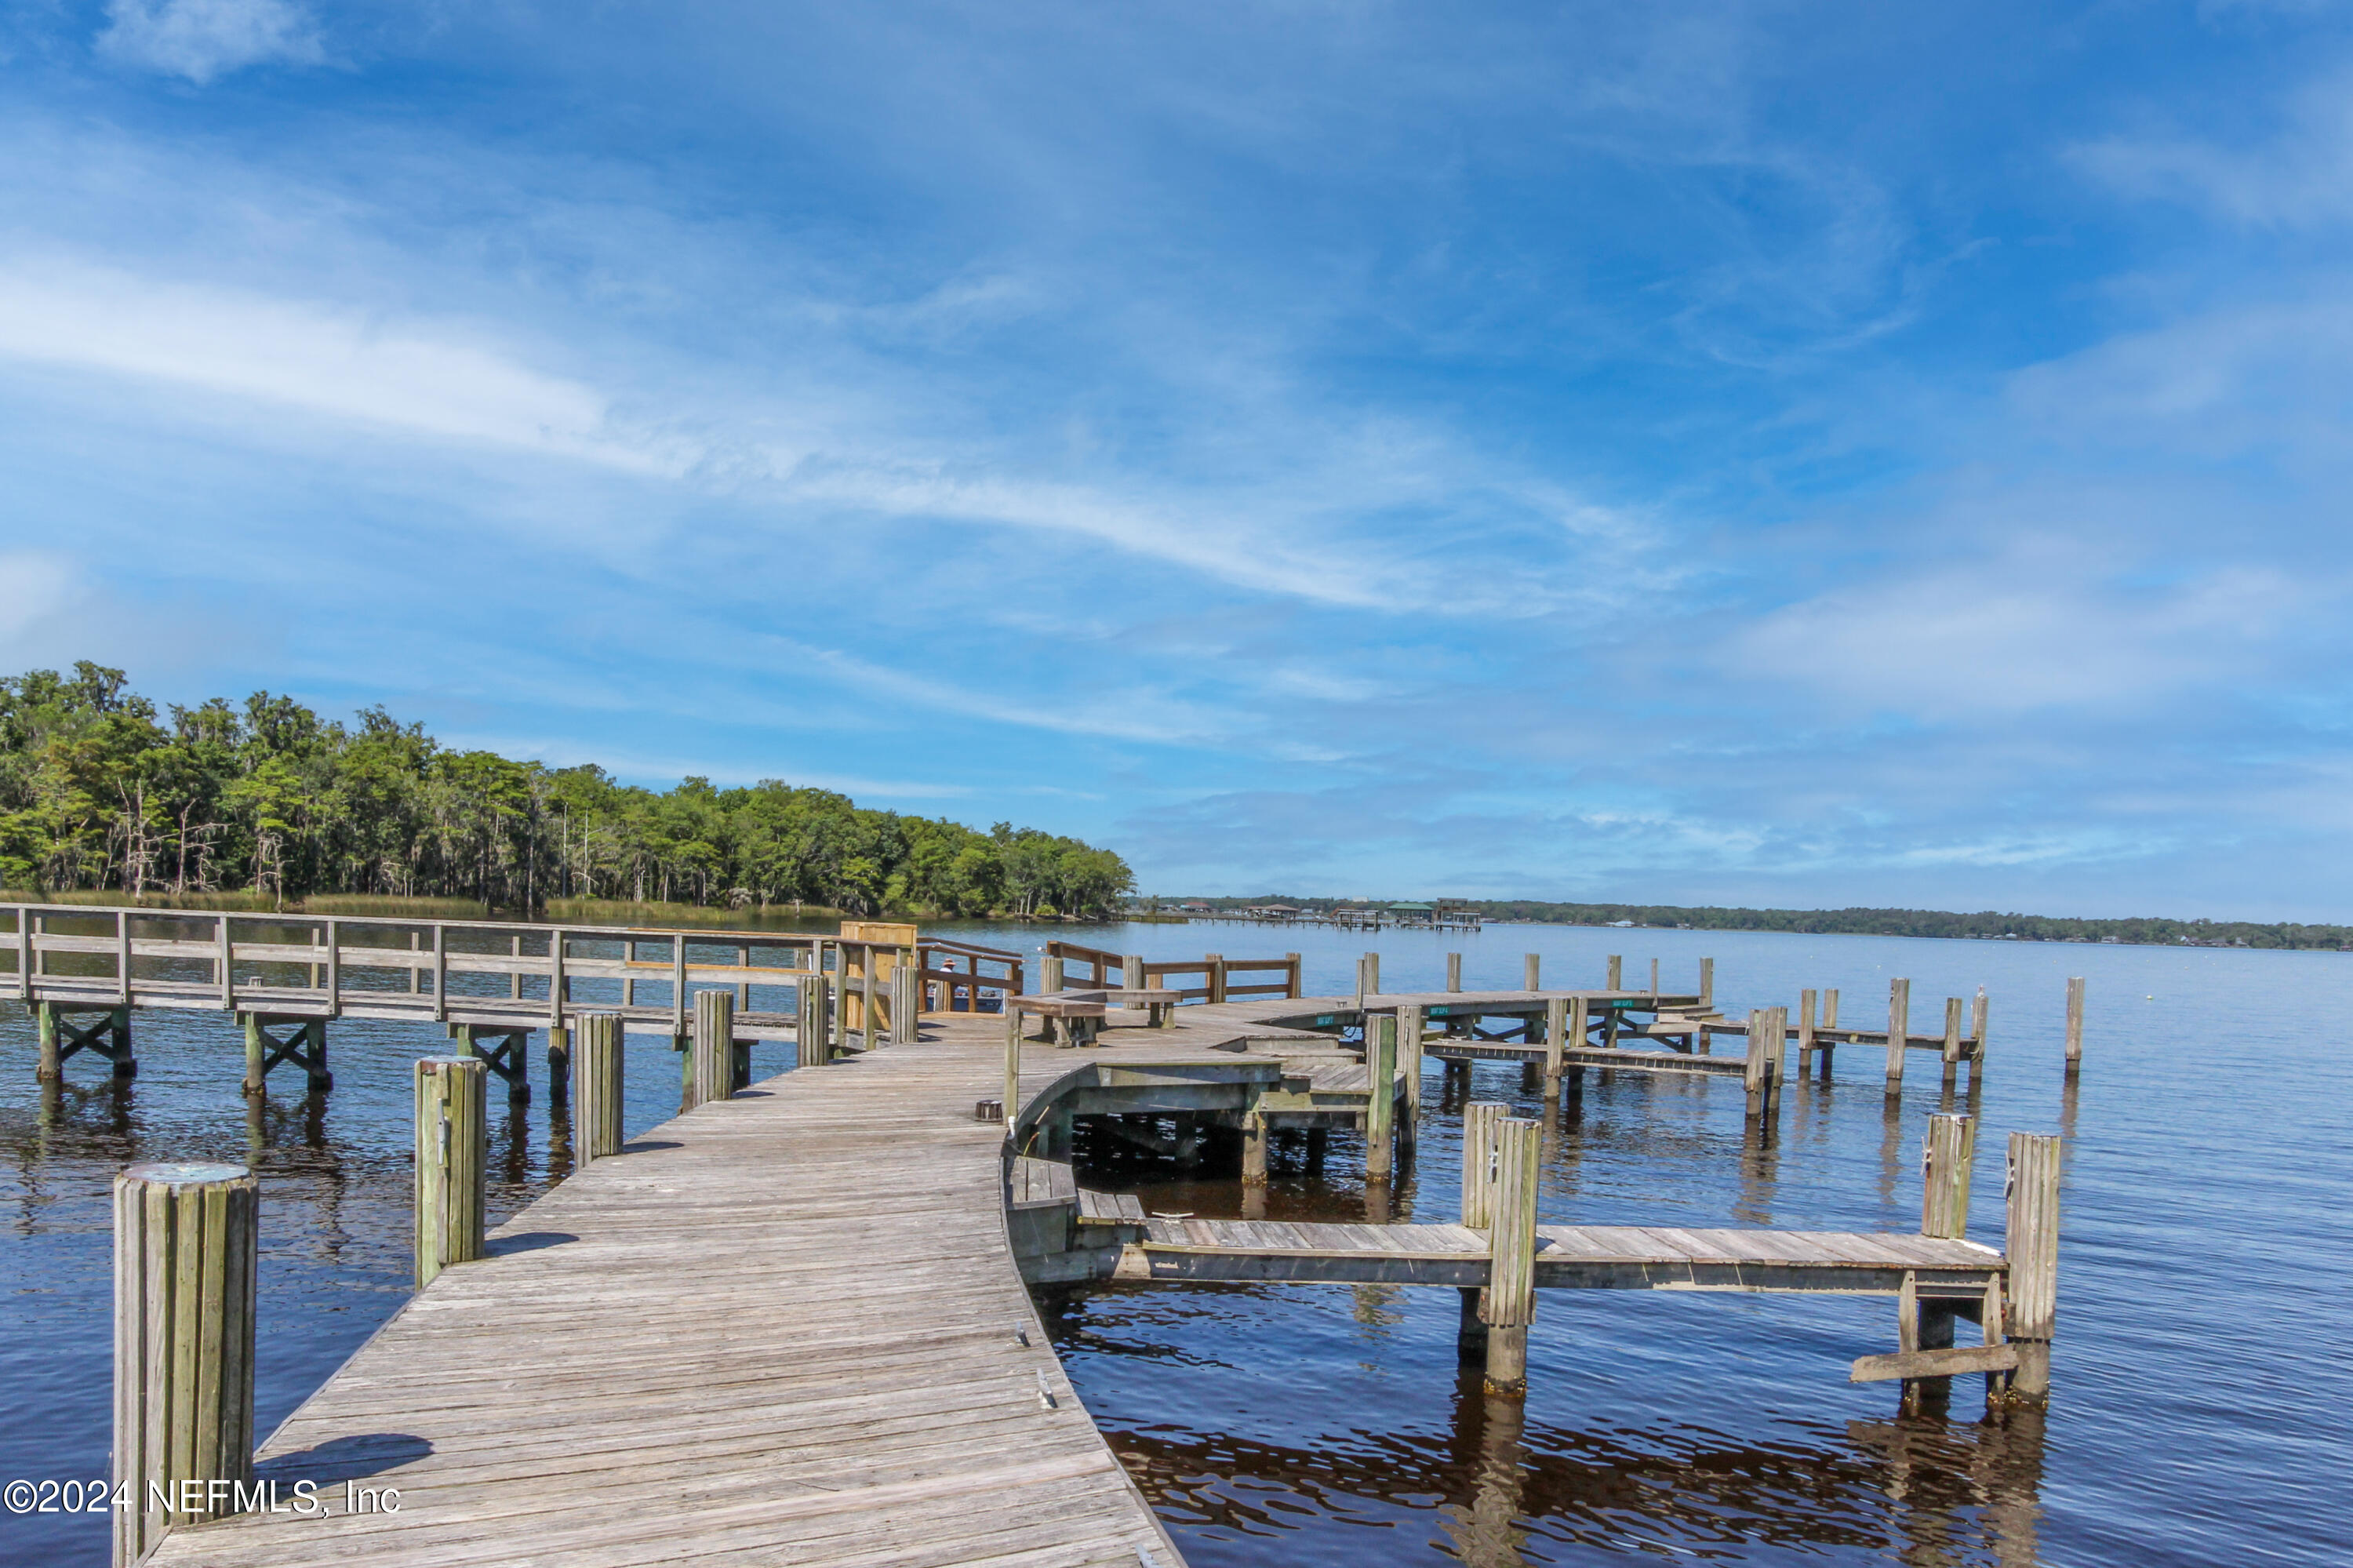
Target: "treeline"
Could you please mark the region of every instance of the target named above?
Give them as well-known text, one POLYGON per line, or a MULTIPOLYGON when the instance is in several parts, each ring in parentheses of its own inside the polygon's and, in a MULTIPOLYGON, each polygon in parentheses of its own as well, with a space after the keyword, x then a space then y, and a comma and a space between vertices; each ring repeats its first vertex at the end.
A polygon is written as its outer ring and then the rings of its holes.
MULTIPOLYGON (((2073 918, 1993 912, 1962 913, 1930 910, 1856 907, 1818 910, 1504 900, 1482 900, 1468 906, 1491 920, 1608 926, 1621 921, 1649 927, 2050 941, 2141 943, 2274 948, 2353 949, 2353 927, 2157 917, 2073 918)), ((1363 901, 1311 899, 1292 895, 1186 899, 1222 910, 1280 903, 1308 907, 1360 905, 1363 901)))
POLYGON ((1988 911, 1973 913, 1864 907, 1820 910, 1503 901, 1484 901, 1479 906, 1490 918, 1605 925, 1626 919, 1639 926, 1711 929, 2052 941, 2117 942, 2284 948, 2343 948, 2353 944, 2353 927, 2340 926, 2218 921, 2158 917, 2073 918, 1988 911))
POLYGON ((664 792, 618 783, 596 766, 554 768, 484 751, 452 750, 375 706, 347 726, 271 693, 164 710, 127 690, 125 673, 82 662, 69 678, 47 670, 0 680, 0 885, 47 891, 100 889, 185 895, 242 889, 288 903, 315 893, 470 898, 496 907, 536 910, 553 897, 677 902, 738 908, 818 906, 856 915, 1032 916, 1107 913, 1134 885, 1122 857, 1077 840, 998 823, 986 834, 957 823, 860 808, 842 794, 773 781, 726 789, 694 777, 664 792))

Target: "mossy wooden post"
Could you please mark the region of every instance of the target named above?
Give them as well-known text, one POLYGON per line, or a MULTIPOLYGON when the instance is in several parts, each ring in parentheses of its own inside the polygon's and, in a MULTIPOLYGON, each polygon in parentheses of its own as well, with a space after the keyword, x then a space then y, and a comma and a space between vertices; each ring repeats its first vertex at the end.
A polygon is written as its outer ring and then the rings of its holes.
POLYGON ((2072 977, 2067 980, 2064 1048, 2066 1074, 2073 1075, 2080 1070, 2084 1014, 2085 981, 2083 977, 2072 977))
POLYGON ((2009 1139, 2006 1255, 2009 1266, 2008 1298, 2003 1319, 2008 1338, 2017 1348, 2019 1360, 2010 1389, 2012 1397, 2035 1404, 2047 1400, 2050 1383, 2050 1344, 2055 1334, 2055 1292, 2058 1253, 2062 1140, 2058 1136, 2012 1133, 2009 1139))
POLYGON ((1908 1041, 1909 979, 1898 978, 1891 980, 1885 1074, 1886 1090, 1892 1094, 1900 1091, 1908 1041))
POLYGON ((1541 955, 1536 953, 1524 954, 1524 990, 1533 992, 1540 990, 1541 964, 1541 955))
POLYGON ((1446 957, 1446 991, 1450 992, 1460 992, 1462 989, 1462 955, 1459 952, 1449 952, 1446 957))
POLYGON ((1622 955, 1609 955, 1606 959, 1605 990, 1614 992, 1622 989, 1622 955))
POLYGON ((577 1038, 574 1051, 575 1161, 583 1167, 595 1160, 617 1153, 624 1139, 625 1032, 618 1014, 599 1012, 576 1015, 574 1026, 577 1038))
POLYGON ((1815 1048, 1815 1033, 1818 1006, 1818 993, 1814 989, 1801 990, 1799 1014, 1798 1055, 1799 1075, 1802 1080, 1810 1074, 1815 1048))
POLYGON ((59 1041, 58 1021, 54 1004, 46 1001, 33 1003, 36 1015, 38 1044, 37 1081, 49 1083, 61 1082, 63 1070, 59 1041))
POLYGON ((1397 1013, 1398 1037, 1398 1057, 1405 1095, 1405 1111, 1400 1133, 1405 1144, 1409 1150, 1417 1143, 1424 1054, 1423 1040, 1426 1027, 1423 1009, 1416 1004, 1400 1005, 1397 1013))
POLYGON ((734 1050, 733 1039, 733 997, 727 990, 710 990, 695 993, 693 1000, 692 1044, 690 1052, 692 1068, 688 1109, 713 1101, 728 1099, 733 1092, 734 1050))
POLYGON ((1543 1095, 1546 1101, 1556 1101, 1560 1097, 1567 1046, 1571 1043, 1570 998, 1555 997, 1546 1000, 1544 1026, 1545 1058, 1543 1065, 1543 1095))
POLYGON ((1384 1186, 1391 1181, 1395 1166, 1395 1084, 1398 1046, 1398 1017, 1393 1013, 1367 1018, 1366 1061, 1368 1094, 1366 1115, 1366 1182, 1384 1186))
POLYGON ((113 1479, 129 1505, 112 1511, 114 1568, 130 1568, 151 1552, 168 1529, 239 1511, 237 1486, 251 1487, 258 1182, 244 1166, 204 1163, 150 1163, 132 1165, 115 1179, 113 1479), (228 1482, 227 1494, 206 1483, 228 1482))
POLYGON ((1989 1009, 1989 1000, 1984 988, 1979 986, 1972 1001, 1968 1057, 1971 1065, 1971 1081, 1974 1088, 1984 1067, 1989 1009))
POLYGON ((479 1056, 427 1057, 416 1063, 416 1285, 421 1289, 448 1266, 479 1258, 484 1252, 484 1170, 487 1159, 486 1083, 490 1068, 479 1056))
POLYGON ((1527 1332, 1535 1313, 1534 1266, 1542 1123, 1528 1118, 1503 1118, 1495 1125, 1493 1210, 1489 1233, 1490 1269, 1482 1314, 1488 1330, 1484 1388, 1491 1394, 1517 1397, 1525 1392, 1527 1332))

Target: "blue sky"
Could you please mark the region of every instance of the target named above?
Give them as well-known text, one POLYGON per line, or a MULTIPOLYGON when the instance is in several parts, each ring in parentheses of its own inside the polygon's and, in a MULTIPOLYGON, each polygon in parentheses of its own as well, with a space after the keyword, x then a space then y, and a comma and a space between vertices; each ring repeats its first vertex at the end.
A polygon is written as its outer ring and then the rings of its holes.
POLYGON ((1121 848, 1150 891, 1379 892, 2353 918, 2353 739, 2343 678, 2353 601, 2353 15, 2326 5, 1446 6, 1395 5, 346 5, 320 0, 0 0, 0 664, 103 660, 164 701, 269 686, 340 713, 379 701, 448 739, 664 783, 684 773, 828 784, 897 810, 1053 827, 1121 848))

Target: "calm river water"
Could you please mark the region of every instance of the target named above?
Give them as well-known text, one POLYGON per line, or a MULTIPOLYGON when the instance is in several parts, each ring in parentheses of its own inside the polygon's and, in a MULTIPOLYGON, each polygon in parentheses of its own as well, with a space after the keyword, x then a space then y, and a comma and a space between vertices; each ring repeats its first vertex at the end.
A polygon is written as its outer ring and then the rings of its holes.
MULTIPOLYGON (((1795 1001, 1800 986, 1840 987, 1849 1021, 1882 1022, 1889 976, 1912 977, 1915 1027, 1931 1028, 1947 994, 1992 996, 1989 1081, 1951 1106, 1981 1117, 1972 1236, 2000 1245, 2004 1134, 2059 1130, 2069 1137, 2052 1407, 1989 1425, 1971 1387, 1942 1416, 1897 1417, 1895 1384, 1849 1385, 1851 1358, 1894 1348, 1893 1304, 1882 1300, 1560 1290, 1541 1296, 1525 1407, 1488 1403, 1455 1366, 1453 1291, 1360 1287, 1103 1287, 1041 1298, 1075 1386, 1198 1568, 1309 1563, 1572 1563, 1658 1557, 1763 1563, 2326 1564, 2353 1559, 2346 1488, 2353 1468, 2353 957, 2213 950, 1505 927, 1479 934, 1383 934, 1387 989, 1440 989, 1447 949, 1464 951, 1468 986, 1517 986, 1523 951, 1544 954, 1546 984, 1599 984, 1606 953, 1626 954, 1630 983, 1659 957, 1668 989, 1687 989, 1710 954, 1725 1011, 1795 1001), (2091 1018, 2080 1088, 2063 1088, 2059 1033, 2066 975, 2090 977, 2091 1018)), ((0 1018, 0 1129, 9 1222, 0 1253, 0 1478, 103 1476, 109 1439, 110 1180, 130 1160, 200 1157, 253 1163, 264 1180, 259 1420, 265 1432, 322 1381, 404 1299, 409 1270, 409 1061, 443 1047, 425 1028, 347 1022, 332 1033, 333 1095, 306 1107, 294 1076, 253 1117, 238 1091, 242 1045, 223 1015, 139 1014, 140 1077, 118 1088, 82 1058, 45 1103, 27 1019, 0 1018)), ((1745 1134, 1739 1082, 1591 1075, 1548 1139, 1542 1202, 1546 1221, 1914 1230, 1924 1118, 1944 1106, 1934 1055, 1914 1052, 1901 1103, 1882 1097, 1882 1052, 1852 1049, 1829 1085, 1793 1086, 1772 1140, 1745 1134)), ((1363 933, 1150 924, 1058 935, 1154 957, 1305 955, 1309 991, 1348 991, 1363 933)), ((521 1115, 493 1098, 494 1221, 542 1192, 568 1164, 543 1087, 521 1115)), ((1269 1216, 1361 1218, 1360 1151, 1336 1135, 1322 1173, 1279 1148, 1269 1216)), ((1456 1217, 1456 1115, 1432 1064, 1418 1169, 1396 1190, 1396 1219, 1456 1217)), ((107 1561, 102 1518, 0 1515, 0 1563, 94 1566, 107 1561)), ((1236 1184, 1108 1164, 1084 1180, 1145 1192, 1153 1209, 1238 1214, 1236 1184)), ((675 1059, 632 1051, 629 1131, 644 1131, 676 1105, 675 1059)), ((1481 1067, 1473 1093, 1542 1114, 1514 1067, 1481 1067)), ((961 927, 967 939, 1031 948, 1037 930, 961 927)), ((783 1052, 764 1047, 754 1072, 782 1071, 783 1052)))

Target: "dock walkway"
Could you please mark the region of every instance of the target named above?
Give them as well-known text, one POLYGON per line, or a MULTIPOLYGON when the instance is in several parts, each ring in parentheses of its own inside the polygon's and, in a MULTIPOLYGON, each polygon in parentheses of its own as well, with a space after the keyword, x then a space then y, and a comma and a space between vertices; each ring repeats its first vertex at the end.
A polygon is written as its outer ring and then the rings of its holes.
MULTIPOLYGON (((493 1256, 445 1270, 286 1422, 259 1452, 264 1478, 318 1481, 332 1517, 250 1514, 172 1532, 149 1561, 162 1568, 250 1568, 298 1563, 395 1562, 417 1568, 526 1563, 606 1568, 666 1563, 1166 1565, 1182 1561, 1074 1395, 1045 1339, 1006 1240, 1001 1125, 975 1120, 975 1102, 1002 1079, 1002 1021, 970 1014, 926 1018, 922 1040, 776 1078, 673 1119, 573 1176, 493 1232, 493 1256), (398 1513, 343 1514, 345 1479, 400 1491, 398 1513)), ((1155 1058, 1235 1031, 1223 1008, 1191 1008, 1180 1029, 1131 1032, 1155 1058)), ((1024 1080, 1043 1086, 1069 1071, 1071 1052, 1026 1047, 1024 1080)))

